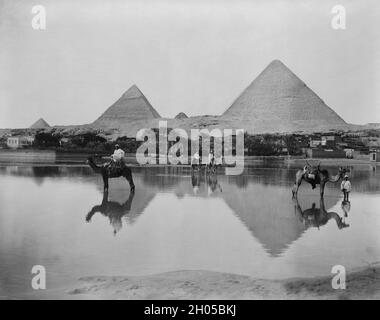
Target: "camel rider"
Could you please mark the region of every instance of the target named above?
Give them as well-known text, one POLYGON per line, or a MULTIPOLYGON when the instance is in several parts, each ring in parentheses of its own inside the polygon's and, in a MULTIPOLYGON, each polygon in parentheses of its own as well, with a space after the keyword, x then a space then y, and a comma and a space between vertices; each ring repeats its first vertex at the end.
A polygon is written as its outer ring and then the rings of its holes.
POLYGON ((214 165, 215 161, 214 151, 213 153, 212 149, 209 154, 209 160, 208 158, 209 164, 209 166, 212 167, 214 165))
POLYGON ((116 144, 115 147, 114 152, 111 156, 112 161, 111 159, 110 165, 113 164, 118 167, 121 167, 126 164, 124 164, 124 160, 125 152, 120 148, 119 144, 116 144))
POLYGON ((191 160, 191 166, 193 169, 198 166, 199 166, 200 162, 200 157, 198 152, 195 152, 191 160))

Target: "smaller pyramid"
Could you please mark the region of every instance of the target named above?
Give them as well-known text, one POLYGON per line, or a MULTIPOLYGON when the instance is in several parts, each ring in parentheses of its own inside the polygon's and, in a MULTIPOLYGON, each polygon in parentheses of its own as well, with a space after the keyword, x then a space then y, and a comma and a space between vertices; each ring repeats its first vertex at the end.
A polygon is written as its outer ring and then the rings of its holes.
POLYGON ((30 126, 30 129, 41 129, 50 128, 50 125, 42 118, 40 118, 40 119, 36 121, 33 125, 30 126))
POLYGON ((175 119, 186 119, 189 117, 183 112, 178 113, 175 117, 175 119))

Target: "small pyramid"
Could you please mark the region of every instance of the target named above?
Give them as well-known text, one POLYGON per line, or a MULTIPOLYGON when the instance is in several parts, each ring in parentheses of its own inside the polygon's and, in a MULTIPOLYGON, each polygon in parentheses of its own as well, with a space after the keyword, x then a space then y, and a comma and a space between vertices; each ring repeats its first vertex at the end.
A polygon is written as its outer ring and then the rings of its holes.
POLYGON ((178 113, 175 117, 175 119, 186 119, 189 117, 183 112, 178 113))
POLYGON ((259 125, 264 122, 270 125, 273 123, 273 129, 279 123, 286 125, 290 128, 294 126, 298 122, 305 126, 317 123, 332 125, 341 125, 346 124, 344 120, 330 108, 300 79, 287 67, 280 60, 273 60, 262 72, 243 92, 223 114, 223 118, 231 119, 248 120, 254 125, 259 125))
POLYGON ((139 89, 136 85, 133 85, 111 106, 94 122, 94 125, 107 126, 112 126, 138 120, 144 120, 160 118, 160 116, 156 110, 152 106, 144 95, 139 89))
POLYGON ((40 119, 36 121, 33 125, 30 126, 30 129, 41 129, 50 128, 50 125, 42 118, 40 118, 40 119))

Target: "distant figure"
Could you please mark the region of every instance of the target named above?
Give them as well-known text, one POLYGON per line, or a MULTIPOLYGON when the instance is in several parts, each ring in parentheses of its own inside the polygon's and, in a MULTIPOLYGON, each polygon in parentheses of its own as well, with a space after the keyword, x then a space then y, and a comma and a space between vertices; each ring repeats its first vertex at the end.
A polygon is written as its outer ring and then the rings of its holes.
POLYGON ((209 154, 207 168, 209 171, 214 172, 216 171, 215 156, 213 151, 211 150, 209 154))
POLYGON ((213 153, 212 149, 209 154, 209 160, 208 158, 209 162, 209 165, 212 166, 214 165, 215 161, 214 151, 213 153))
POLYGON ((342 201, 346 201, 349 202, 349 194, 351 191, 351 183, 350 183, 348 175, 346 174, 341 184, 341 191, 342 191, 344 195, 344 200, 342 201))
POLYGON ((198 152, 195 152, 191 160, 191 165, 192 169, 198 168, 200 164, 200 157, 198 152))

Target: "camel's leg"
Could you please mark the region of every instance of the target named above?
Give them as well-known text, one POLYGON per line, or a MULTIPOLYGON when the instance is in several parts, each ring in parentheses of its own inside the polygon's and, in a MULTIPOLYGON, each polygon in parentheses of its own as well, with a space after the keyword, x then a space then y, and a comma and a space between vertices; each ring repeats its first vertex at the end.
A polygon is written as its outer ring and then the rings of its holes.
POLYGON ((299 177, 297 173, 296 177, 296 181, 293 186, 292 190, 292 194, 293 198, 297 197, 298 191, 300 186, 302 182, 302 177, 299 177))
POLYGON ((131 192, 134 192, 135 190, 135 185, 133 179, 131 170, 128 168, 127 167, 124 177, 126 178, 129 183, 131 192))
POLYGON ((320 183, 320 197, 323 198, 324 196, 324 191, 326 182, 322 181, 320 183))
POLYGON ((298 192, 301 182, 301 181, 297 182, 293 185, 292 191, 292 194, 293 198, 297 197, 298 192))
POLYGON ((109 186, 108 180, 108 176, 105 174, 103 174, 102 177, 103 177, 104 187, 104 192, 108 192, 109 186))

